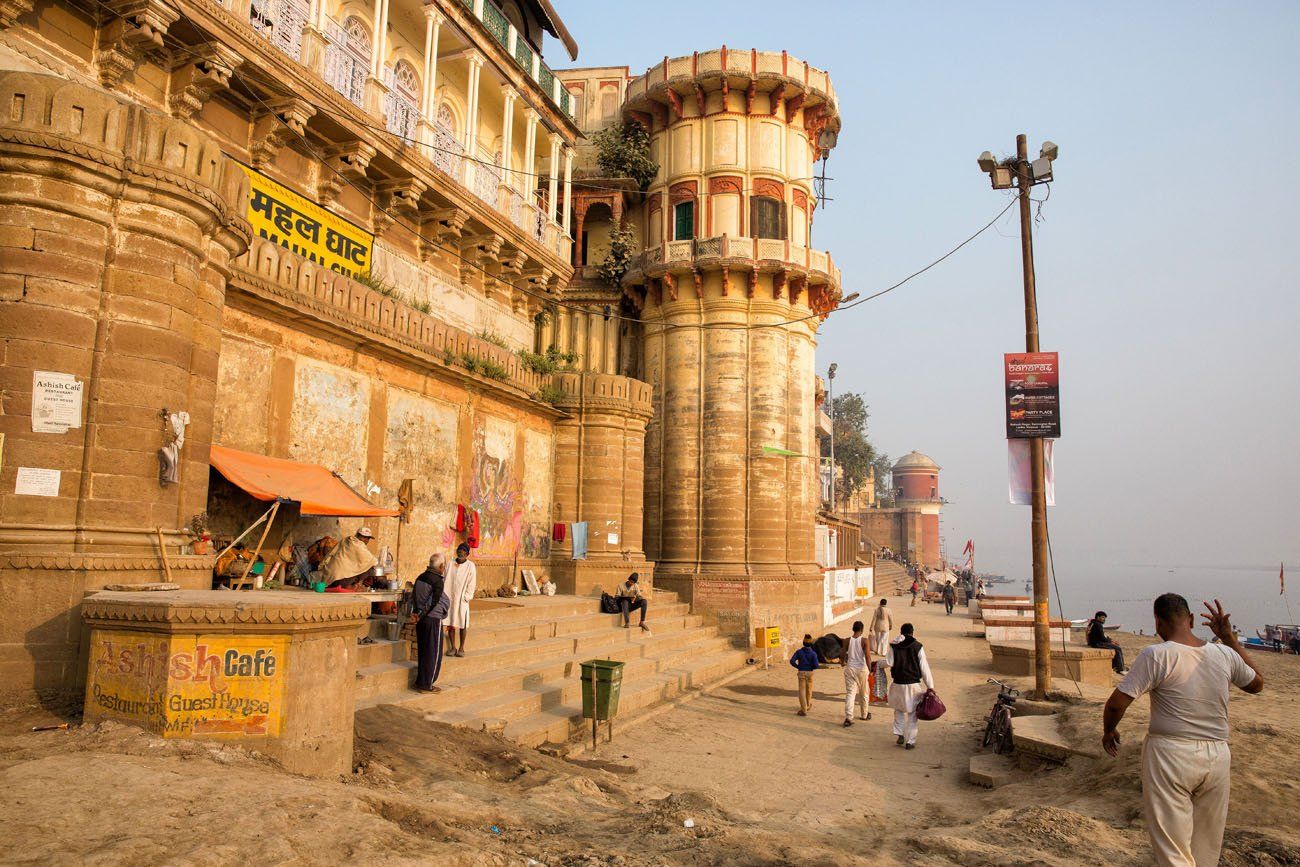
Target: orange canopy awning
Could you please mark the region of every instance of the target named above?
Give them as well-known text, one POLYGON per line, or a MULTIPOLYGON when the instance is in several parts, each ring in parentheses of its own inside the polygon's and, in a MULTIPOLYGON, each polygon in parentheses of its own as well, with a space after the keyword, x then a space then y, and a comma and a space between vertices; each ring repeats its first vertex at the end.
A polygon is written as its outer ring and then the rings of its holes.
POLYGON ((359 495, 334 473, 324 467, 261 455, 214 445, 210 447, 210 464, 228 480, 255 498, 265 501, 283 500, 299 503, 302 515, 350 517, 398 516, 401 510, 376 506, 359 495))

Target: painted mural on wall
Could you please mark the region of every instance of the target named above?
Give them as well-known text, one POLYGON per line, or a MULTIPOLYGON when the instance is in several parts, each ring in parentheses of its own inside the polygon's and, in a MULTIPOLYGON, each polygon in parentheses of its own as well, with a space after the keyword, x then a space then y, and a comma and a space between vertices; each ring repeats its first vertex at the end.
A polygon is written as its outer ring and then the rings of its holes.
POLYGON ((526 429, 524 441, 524 487, 521 556, 526 558, 547 559, 550 555, 551 533, 551 499, 553 487, 553 438, 549 432, 526 429))
POLYGON ((520 550, 523 519, 523 494, 521 481, 516 471, 516 423, 481 414, 474 428, 470 506, 480 512, 480 544, 475 556, 489 558, 511 558, 520 550))
POLYGON ((239 738, 278 736, 281 730, 287 638, 251 635, 161 635, 153 633, 96 630, 92 633, 87 678, 86 701, 87 717, 119 719, 136 724, 167 737, 239 738))

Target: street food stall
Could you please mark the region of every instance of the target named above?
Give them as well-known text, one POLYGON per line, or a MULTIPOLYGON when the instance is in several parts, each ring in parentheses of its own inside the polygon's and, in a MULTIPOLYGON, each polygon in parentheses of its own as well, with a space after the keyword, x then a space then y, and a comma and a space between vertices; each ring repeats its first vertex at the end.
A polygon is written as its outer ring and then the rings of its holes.
MULTIPOLYGON (((341 541, 345 547, 359 539, 292 540, 288 531, 271 558, 267 543, 273 523, 282 509, 294 508, 302 517, 355 518, 401 517, 402 510, 373 504, 347 484, 337 473, 320 466, 212 445, 209 463, 224 479, 255 500, 271 505, 218 551, 213 584, 237 589, 271 587, 325 591, 327 583, 342 585, 330 589, 346 592, 366 591, 365 596, 375 602, 395 603, 401 596, 401 585, 390 569, 396 558, 388 556, 385 547, 378 557, 363 554, 364 575, 353 575, 345 582, 326 582, 317 568, 327 563, 341 541), (263 557, 264 550, 268 552, 269 564, 263 557)), ((356 534, 366 544, 373 535, 366 527, 356 534)), ((365 551, 358 543, 351 547, 365 551)))

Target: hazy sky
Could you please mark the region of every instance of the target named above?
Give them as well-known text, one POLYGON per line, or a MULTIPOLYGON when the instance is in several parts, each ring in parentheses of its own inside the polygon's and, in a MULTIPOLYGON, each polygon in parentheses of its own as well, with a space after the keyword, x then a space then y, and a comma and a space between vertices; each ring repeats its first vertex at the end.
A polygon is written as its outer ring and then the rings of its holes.
MULTIPOLYGON (((718 47, 784 50, 830 72, 840 101, 844 129, 828 167, 834 201, 817 211, 813 245, 829 250, 843 269, 845 293, 877 291, 947 251, 1007 204, 975 165, 979 152, 1010 153, 1019 131, 1028 134, 1032 156, 1045 138, 1061 146, 1050 197, 1035 228, 1042 348, 1061 352, 1064 437, 1057 443, 1057 507, 1049 510, 1057 563, 1300 563, 1300 3, 1036 3, 1013 8, 984 3, 709 3, 668 0, 650 7, 586 0, 555 3, 582 48, 578 65, 629 64, 635 76, 660 59, 718 47)), ((1016 209, 994 229, 929 273, 889 295, 827 320, 818 349, 818 372, 838 361, 837 389, 862 392, 871 406, 871 438, 893 457, 918 448, 943 465, 944 531, 952 556, 973 536, 982 568, 1019 576, 1028 572, 1028 508, 1008 505, 1000 354, 1025 349, 1016 209)), ((552 40, 546 56, 557 67, 563 55, 552 40)))

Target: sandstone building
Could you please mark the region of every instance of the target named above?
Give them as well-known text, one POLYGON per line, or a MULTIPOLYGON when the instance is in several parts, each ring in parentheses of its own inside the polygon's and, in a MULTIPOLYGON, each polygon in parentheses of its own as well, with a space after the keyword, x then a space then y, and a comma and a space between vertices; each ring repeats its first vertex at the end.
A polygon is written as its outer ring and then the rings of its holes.
MULTIPOLYGON (((188 525, 205 512, 214 530, 232 536, 258 509, 208 464, 212 444, 324 466, 386 505, 413 479, 411 521, 376 520, 376 535, 397 552, 399 573, 412 578, 429 554, 462 538, 450 528, 459 505, 481 513, 480 587, 505 583, 525 567, 550 574, 563 592, 587 594, 636 569, 741 633, 760 621, 798 631, 820 623, 820 579, 812 556, 814 512, 813 355, 817 326, 839 299, 839 271, 810 242, 819 133, 840 124, 828 75, 785 53, 721 49, 664 61, 636 78, 623 69, 553 71, 540 55, 544 31, 576 55, 577 43, 546 0, 0 0, 0 430, 4 435, 0 480, 0 690, 75 690, 83 665, 79 602, 85 592, 115 582, 160 580, 160 541, 174 582, 206 588, 213 558, 192 551, 188 525), (660 172, 644 191, 615 178, 602 184, 578 152, 586 133, 619 121, 647 128, 660 172), (616 287, 596 277, 613 226, 634 230, 635 261, 616 287), (590 527, 588 557, 572 560, 571 537, 553 542, 552 525, 582 520, 590 527), (174 482, 160 482, 158 450, 170 444, 185 412, 174 482)), ((305 517, 286 507, 269 534, 274 541, 353 531, 356 521, 305 517)))

